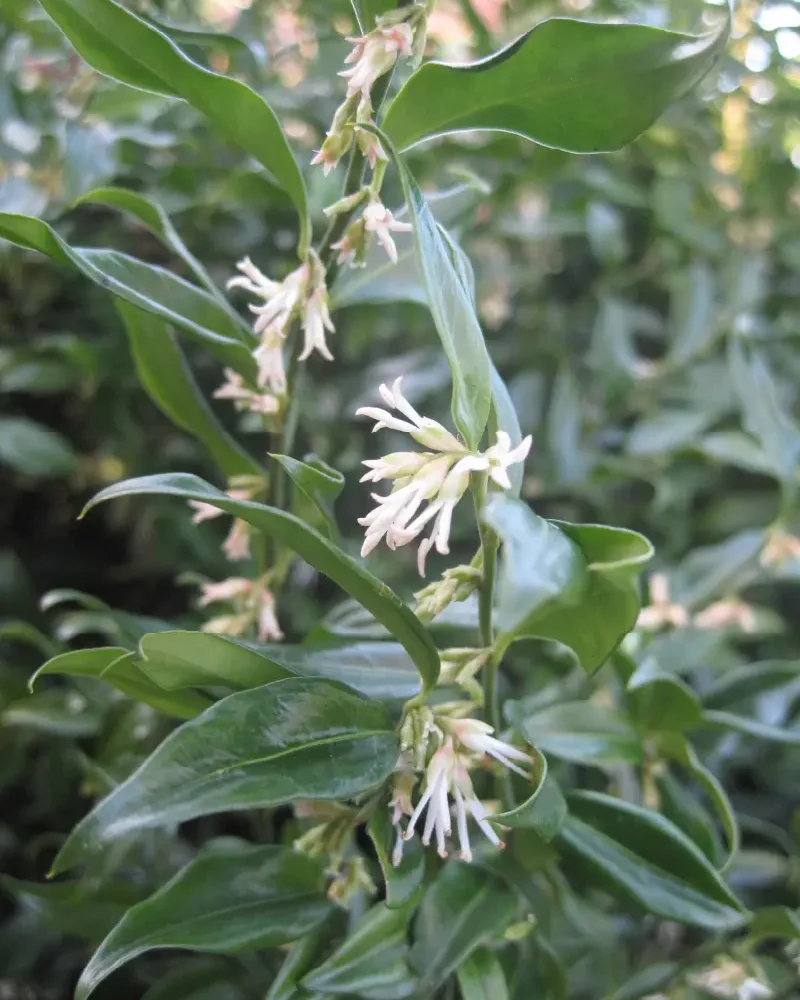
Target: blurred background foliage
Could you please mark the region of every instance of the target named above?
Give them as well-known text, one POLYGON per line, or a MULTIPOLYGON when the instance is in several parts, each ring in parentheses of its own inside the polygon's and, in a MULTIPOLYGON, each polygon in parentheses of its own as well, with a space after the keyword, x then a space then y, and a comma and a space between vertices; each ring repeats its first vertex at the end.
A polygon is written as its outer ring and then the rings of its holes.
MULTIPOLYGON (((457 232, 475 267, 480 312, 492 356, 510 386, 524 432, 535 435, 522 495, 544 516, 633 527, 651 537, 672 598, 692 611, 723 604, 713 623, 658 635, 647 648, 662 669, 701 690, 741 663, 797 659, 798 551, 765 567, 760 556, 772 525, 800 534, 797 511, 800 296, 800 5, 742 0, 735 13, 735 36, 718 69, 632 146, 616 155, 572 156, 499 134, 448 137, 409 160, 444 222, 457 232)), ((41 883, 53 854, 92 796, 104 791, 156 745, 169 723, 89 679, 53 679, 27 694, 30 673, 53 651, 107 641, 124 645, 168 618, 194 628, 201 622, 191 582, 225 575, 218 524, 195 527, 181 504, 119 501, 78 522, 81 505, 95 489, 126 476, 181 469, 223 484, 199 446, 160 413, 141 388, 119 316, 103 290, 37 256, 0 244, 0 713, 0 869, 5 873, 0 911, 0 998, 65 998, 88 953, 128 905, 165 880, 208 835, 246 832, 257 819, 203 820, 178 838, 152 833, 125 856, 127 880, 98 876, 76 892, 41 883)), ((245 253, 270 275, 289 271, 294 239, 293 209, 245 156, 217 141, 189 105, 115 84, 84 65, 34 1, 0 0, 0 210, 43 216, 74 245, 111 246, 185 275, 185 266, 138 222, 86 195, 109 184, 133 188, 160 203, 186 243, 221 284, 245 253)), ((449 377, 406 243, 398 265, 345 273, 336 287, 336 365, 310 364, 303 399, 299 441, 347 476, 336 514, 354 553, 365 499, 355 473, 376 446, 352 414, 380 382, 405 373, 407 394, 433 417, 446 417, 449 377)), ((247 79, 279 113, 302 163, 309 163, 340 97, 336 78, 354 20, 345 0, 128 0, 203 64, 247 79)), ((741 700, 765 740, 727 730, 698 741, 705 762, 727 787, 743 828, 743 845, 729 874, 733 886, 751 906, 800 903, 797 721, 800 686, 787 672, 769 687, 749 689, 741 700)), ((726 963, 714 950, 695 953, 693 932, 616 909, 577 891, 554 933, 570 973, 569 997, 642 996, 659 986, 613 992, 648 960, 726 963)), ((612 18, 694 30, 703 14, 690 0, 438 0, 428 53, 454 62, 486 54, 548 15, 612 18)), ((119 974, 99 996, 223 998, 262 997, 275 971, 268 961, 200 958, 150 957, 119 974)), ((590 694, 595 707, 614 703, 616 679, 608 667, 589 683, 555 651, 531 644, 514 649, 508 714, 590 694)), ((300 564, 279 612, 288 637, 371 629, 326 583, 300 564)), ((575 752, 563 765, 565 784, 592 787, 595 766, 623 776, 624 759, 583 759, 575 752)), ((408 596, 414 587, 414 568, 404 553, 374 555, 372 568, 408 596)), ((308 173, 315 225, 338 190, 337 177, 308 173)), ((187 343, 196 377, 209 396, 221 378, 216 362, 187 343)), ((219 417, 262 457, 267 438, 216 403, 219 417)), ((787 983, 792 963, 777 945, 763 957, 787 983)), ((725 996, 689 977, 673 996, 725 996)), ((696 825, 714 828, 698 799, 692 799, 696 825)), ((457 556, 471 556, 465 519, 457 556)), ((400 190, 389 183, 387 203, 400 205, 400 190)))

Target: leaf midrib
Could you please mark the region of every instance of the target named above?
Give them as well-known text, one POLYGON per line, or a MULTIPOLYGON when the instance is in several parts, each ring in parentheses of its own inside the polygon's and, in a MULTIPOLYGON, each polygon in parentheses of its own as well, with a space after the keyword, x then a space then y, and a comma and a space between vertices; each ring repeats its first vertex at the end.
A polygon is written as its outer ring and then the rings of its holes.
POLYGON ((275 761, 292 754, 310 748, 336 744, 351 740, 360 740, 377 736, 392 735, 391 730, 384 729, 382 730, 363 730, 330 737, 325 737, 291 746, 270 755, 258 758, 254 758, 219 768, 209 772, 203 776, 203 780, 217 777, 230 771, 275 761))

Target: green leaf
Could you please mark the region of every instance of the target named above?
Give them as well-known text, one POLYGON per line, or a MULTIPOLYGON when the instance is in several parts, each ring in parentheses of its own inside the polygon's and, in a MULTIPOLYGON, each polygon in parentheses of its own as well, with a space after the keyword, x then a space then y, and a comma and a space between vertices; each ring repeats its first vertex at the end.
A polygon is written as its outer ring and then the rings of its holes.
POLYGON ((305 855, 277 845, 260 846, 238 845, 227 850, 207 849, 150 898, 132 907, 99 947, 82 974, 75 993, 75 1000, 85 1000, 110 973, 141 953, 158 948, 186 948, 194 951, 229 954, 284 944, 310 931, 328 915, 332 906, 324 894, 324 876, 317 863, 305 855))
POLYGON ((118 209, 135 218, 153 233, 184 262, 211 294, 220 299, 217 287, 202 264, 187 248, 165 211, 156 203, 137 192, 122 187, 98 187, 84 194, 77 200, 76 204, 100 204, 118 209))
POLYGON ((317 677, 341 682, 370 698, 389 701, 405 701, 419 693, 421 688, 419 674, 403 647, 398 643, 368 642, 327 646, 279 644, 252 647, 229 637, 200 632, 172 631, 146 635, 141 639, 139 667, 158 684, 168 690, 194 686, 222 685, 236 689, 248 689, 293 675, 317 677))
POLYGON ((259 687, 272 682, 294 676, 294 671, 229 637, 208 633, 177 630, 147 634, 141 638, 139 646, 141 670, 157 684, 167 690, 176 690, 187 687, 220 685, 243 690, 259 687))
POLYGON ((287 952, 280 969, 263 1000, 301 1000, 307 1000, 307 994, 300 992, 299 982, 314 964, 316 958, 335 929, 339 914, 334 912, 331 918, 293 943, 287 952))
POLYGON ((597 525, 574 525, 563 522, 546 521, 533 513, 523 501, 497 493, 489 500, 483 516, 504 544, 497 600, 497 623, 504 645, 524 635, 552 639, 571 647, 585 670, 591 673, 603 663, 635 623, 640 607, 638 572, 652 554, 652 545, 637 532, 597 525))
POLYGON ((739 341, 732 338, 729 350, 729 361, 732 380, 739 396, 743 414, 745 429, 759 440, 774 475, 793 493, 797 490, 797 472, 800 459, 800 430, 780 396, 777 386, 762 356, 739 341))
POLYGON ((344 475, 314 456, 307 456, 307 461, 303 462, 286 455, 270 454, 272 458, 278 462, 292 481, 296 490, 306 499, 306 507, 310 508, 309 515, 303 518, 328 538, 336 538, 338 533, 332 508, 344 485, 344 475))
POLYGON ((516 911, 516 896, 506 883, 486 869, 451 861, 442 869, 424 897, 415 924, 411 963, 420 974, 419 995, 422 1000, 431 996, 450 974, 457 968, 482 944, 501 935, 514 918, 516 911))
POLYGON ((578 547, 555 525, 535 515, 523 501, 501 494, 493 494, 485 509, 484 518, 503 543, 503 559, 498 582, 497 607, 497 628, 506 641, 525 635, 536 635, 540 623, 558 603, 578 607, 587 583, 587 567, 578 547))
POLYGON ((102 940, 132 905, 139 902, 144 894, 140 886, 120 881, 85 882, 31 883, 3 874, 0 878, 0 885, 19 903, 44 914, 48 923, 66 936, 79 938, 95 944, 102 940))
POLYGON ((196 500, 210 504, 246 521, 256 528, 274 536, 344 589, 386 627, 405 648, 418 668, 426 690, 435 685, 439 671, 439 655, 430 637, 419 620, 388 587, 320 534, 289 513, 257 503, 234 500, 197 477, 185 474, 167 474, 128 480, 101 491, 88 503, 84 513, 99 502, 122 496, 141 494, 161 494, 196 500))
POLYGON ((374 845, 385 883, 387 907, 394 909, 404 906, 413 898, 423 883, 425 875, 425 853, 418 838, 414 837, 402 846, 402 857, 399 865, 395 866, 392 862, 392 854, 398 834, 390 820, 388 808, 383 808, 379 806, 371 817, 367 825, 367 831, 374 845))
POLYGON ((218 359, 247 377, 255 377, 256 370, 251 351, 242 338, 247 334, 210 295, 164 269, 111 250, 83 249, 71 247, 44 222, 26 216, 0 213, 0 237, 22 247, 40 252, 62 265, 74 267, 85 276, 117 297, 148 312, 152 312, 179 327, 199 342, 218 359))
POLYGON ((599 766, 621 762, 638 764, 642 758, 641 737, 623 716, 613 709, 586 701, 573 701, 552 705, 522 720, 520 728, 528 741, 553 756, 576 763, 599 766))
POLYGON ((475 309, 473 299, 451 239, 436 221, 412 174, 389 144, 402 183, 411 222, 418 265, 425 282, 428 305, 450 366, 453 383, 452 412, 454 422, 470 449, 477 449, 486 426, 492 401, 491 364, 475 309))
POLYGON ((800 729, 783 726, 771 725, 754 718, 716 710, 708 710, 703 713, 701 723, 703 727, 729 729, 756 738, 788 745, 800 745, 800 729))
POLYGON ((412 75, 391 104, 382 127, 397 146, 404 149, 432 136, 482 129, 508 131, 546 146, 580 153, 594 153, 622 148, 648 128, 674 100, 690 89, 706 74, 725 46, 730 28, 729 17, 714 32, 698 36, 635 24, 601 24, 563 18, 547 19, 489 58, 459 67, 430 61, 412 75))
POLYGON ((59 477, 69 475, 77 469, 78 459, 68 442, 59 434, 26 417, 9 417, 0 417, 0 462, 18 472, 28 475, 44 477, 59 477))
POLYGON ((112 685, 132 700, 146 704, 166 714, 182 719, 192 719, 211 705, 211 700, 195 692, 167 692, 151 680, 136 664, 136 655, 121 647, 101 647, 89 649, 76 650, 60 654, 47 661, 31 677, 29 684, 31 691, 40 676, 47 674, 58 674, 83 677, 94 677, 112 685))
POLYGON ((132 306, 123 300, 119 300, 116 305, 125 325, 140 382, 158 407, 179 427, 197 437, 228 479, 240 475, 259 475, 262 468, 220 425, 195 382, 190 369, 167 323, 159 317, 132 306))
POLYGON ((746 664, 726 671, 702 694, 702 702, 707 709, 723 709, 740 702, 783 687, 796 681, 800 675, 800 661, 781 661, 777 660, 746 664))
POLYGON ((658 993, 672 982, 682 972, 682 964, 675 962, 657 962, 633 974, 622 987, 607 996, 604 1000, 641 1000, 658 993))
POLYGON ((509 1000, 508 988, 502 967, 494 953, 484 946, 475 950, 457 969, 457 977, 462 1000, 509 1000))
POLYGON ((195 64, 163 33, 111 0, 42 0, 42 6, 83 58, 96 70, 131 86, 172 97, 181 97, 207 117, 220 133, 259 161, 290 196, 299 215, 301 255, 310 237, 306 192, 302 176, 277 118, 269 106, 260 96, 239 80, 214 73, 195 64))
POLYGON ((306 975, 302 982, 305 988, 326 995, 354 994, 367 1000, 400 1000, 415 994, 416 981, 408 965, 408 947, 406 939, 406 928, 410 914, 408 907, 391 909, 380 903, 365 914, 345 940, 326 961, 306 975))
POLYGON ((748 940, 754 943, 773 938, 782 938, 792 940, 800 939, 800 911, 783 906, 770 906, 757 911, 750 922, 748 940))
POLYGON ((681 679, 661 670, 655 657, 646 657, 627 682, 627 689, 631 710, 636 722, 647 731, 680 731, 694 728, 699 724, 702 714, 702 706, 695 692, 681 679))
POLYGON ((730 930, 738 927, 745 921, 740 904, 696 845, 679 829, 659 814, 624 801, 594 792, 575 792, 569 798, 570 813, 557 841, 573 865, 616 898, 633 901, 654 915, 714 931, 730 930))
POLYGON ((316 679, 291 678, 231 695, 171 733, 136 772, 93 809, 76 827, 54 861, 54 873, 72 867, 112 841, 141 829, 170 825, 215 812, 273 806, 306 798, 344 800, 375 787, 393 771, 398 755, 397 739, 382 707, 361 698, 342 686, 316 679))
POLYGON ((677 735, 670 735, 661 739, 659 745, 661 750, 685 769, 702 789, 714 807, 726 836, 727 844, 727 852, 720 867, 723 872, 730 866, 739 851, 740 841, 739 828, 734 811, 724 787, 716 776, 701 761, 692 745, 684 737, 677 735))
POLYGON ((544 841, 549 841, 558 833, 567 815, 567 804, 555 779, 550 775, 546 758, 537 748, 531 747, 534 758, 533 782, 534 790, 525 801, 513 809, 503 812, 493 814, 489 817, 491 822, 500 828, 507 827, 534 830, 544 841))

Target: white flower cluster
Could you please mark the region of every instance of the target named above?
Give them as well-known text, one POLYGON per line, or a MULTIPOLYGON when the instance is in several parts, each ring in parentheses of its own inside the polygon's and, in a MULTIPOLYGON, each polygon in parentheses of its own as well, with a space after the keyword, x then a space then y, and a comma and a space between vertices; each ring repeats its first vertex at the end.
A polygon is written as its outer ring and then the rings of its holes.
MULTIPOLYGON (((284 342, 290 323, 297 318, 301 318, 304 334, 304 344, 299 360, 306 360, 315 349, 327 360, 334 360, 325 340, 325 332, 335 332, 330 316, 324 266, 315 252, 310 251, 305 262, 280 282, 268 279, 247 256, 236 264, 240 274, 228 280, 228 288, 242 288, 263 300, 263 304, 249 306, 256 317, 253 330, 260 338, 260 343, 254 354, 258 369, 258 385, 279 397, 286 392, 286 376, 284 364, 284 342)), ((232 398, 235 388, 225 386, 219 392, 225 391, 228 398, 232 398)))
POLYGON ((202 631, 230 635, 241 635, 255 624, 259 642, 279 641, 284 638, 276 616, 274 595, 263 583, 238 577, 232 577, 222 581, 202 585, 199 607, 221 602, 232 603, 236 613, 213 617, 202 626, 202 631))
POLYGON ((390 806, 396 833, 396 841, 392 860, 396 867, 402 859, 403 842, 412 838, 418 823, 425 814, 421 837, 423 845, 428 846, 434 837, 440 857, 447 856, 447 839, 452 835, 451 802, 454 806, 460 858, 465 861, 473 860, 468 828, 468 815, 472 818, 486 838, 497 848, 505 846, 489 820, 490 813, 475 793, 469 773, 470 768, 487 754, 504 766, 529 779, 532 760, 527 753, 492 736, 492 726, 476 720, 436 717, 435 732, 441 739, 441 744, 432 755, 425 772, 424 787, 416 806, 412 808, 408 774, 401 769, 390 806), (403 815, 410 816, 406 828, 402 829, 403 815))
POLYGON ((508 489, 511 485, 507 470, 510 465, 524 461, 533 441, 529 435, 514 449, 506 432, 498 431, 496 443, 484 452, 472 452, 440 423, 418 414, 401 392, 402 379, 398 378, 390 389, 382 384, 379 392, 385 403, 402 417, 378 407, 362 407, 355 412, 376 421, 373 431, 388 428, 406 433, 430 451, 422 452, 399 452, 362 463, 370 468, 361 480, 376 483, 384 479, 393 481, 393 490, 387 495, 371 494, 377 506, 358 522, 367 528, 361 553, 364 557, 384 539, 391 550, 406 544, 418 537, 428 523, 435 518, 430 536, 421 541, 418 551, 418 571, 424 577, 427 554, 433 546, 441 554, 448 554, 453 511, 469 485, 471 473, 484 470, 498 487, 508 489), (427 507, 417 516, 418 509, 427 501, 427 507))

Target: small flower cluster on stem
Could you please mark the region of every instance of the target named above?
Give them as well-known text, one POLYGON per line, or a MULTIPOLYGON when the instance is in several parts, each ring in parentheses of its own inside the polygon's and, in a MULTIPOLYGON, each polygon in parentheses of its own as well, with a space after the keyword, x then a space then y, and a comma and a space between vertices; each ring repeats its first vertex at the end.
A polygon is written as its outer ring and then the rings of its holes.
POLYGON ((385 385, 380 386, 381 398, 394 413, 380 407, 362 407, 355 412, 376 421, 373 431, 387 428, 405 433, 429 450, 422 452, 395 452, 363 463, 370 469, 361 480, 376 483, 388 479, 394 484, 389 495, 372 494, 376 507, 358 522, 367 528, 361 554, 365 557, 384 539, 391 550, 415 540, 432 520, 432 533, 421 541, 418 550, 418 571, 424 577, 427 556, 432 547, 441 554, 448 554, 453 511, 470 484, 472 472, 487 472, 492 481, 503 490, 511 487, 507 471, 510 465, 524 461, 531 447, 530 435, 513 449, 509 437, 504 431, 498 431, 496 443, 484 452, 473 452, 437 421, 421 416, 401 393, 402 379, 396 379, 391 390, 385 385), (424 504, 428 504, 421 513, 417 513, 424 504))
POLYGON ((390 806, 396 837, 392 862, 397 867, 402 859, 403 842, 412 838, 419 826, 423 845, 428 846, 434 838, 440 857, 448 855, 448 840, 453 834, 453 811, 458 842, 458 856, 465 861, 471 861, 473 856, 469 832, 470 817, 493 846, 501 849, 504 845, 491 821, 490 809, 476 796, 469 771, 488 757, 529 780, 533 761, 529 754, 495 737, 493 728, 485 722, 440 713, 434 714, 426 707, 408 711, 401 735, 402 754, 395 780, 390 806), (413 789, 416 779, 414 772, 427 757, 431 740, 437 744, 424 767, 424 778, 417 804, 413 804, 413 789), (405 829, 401 826, 404 816, 409 816, 405 829))

